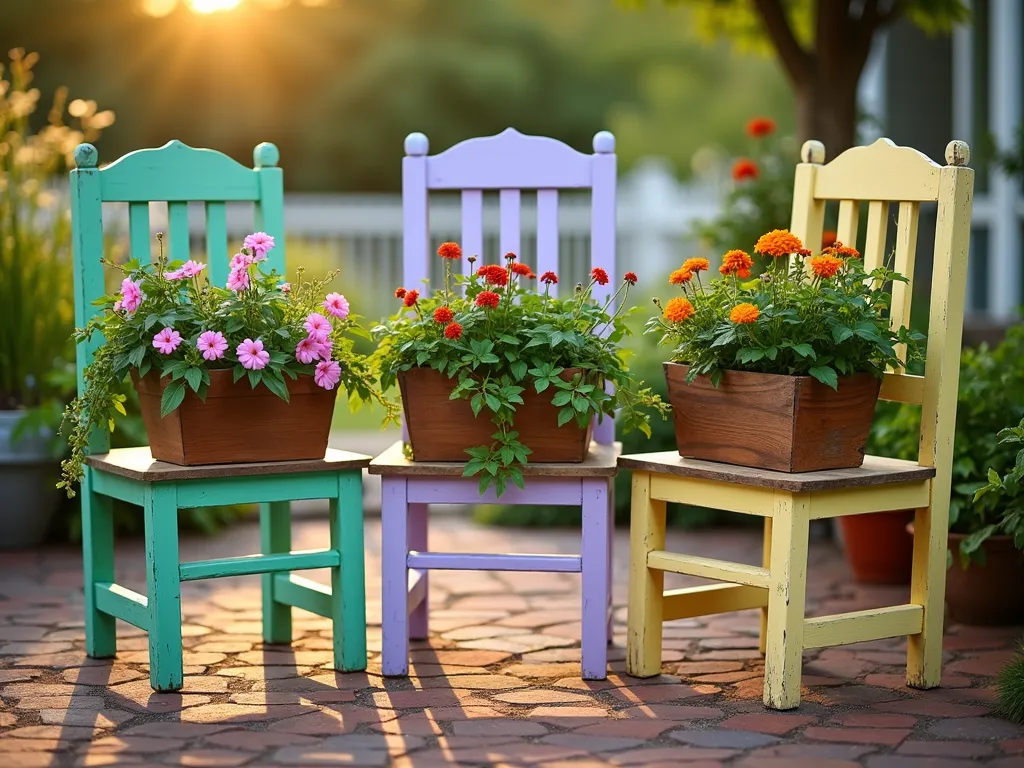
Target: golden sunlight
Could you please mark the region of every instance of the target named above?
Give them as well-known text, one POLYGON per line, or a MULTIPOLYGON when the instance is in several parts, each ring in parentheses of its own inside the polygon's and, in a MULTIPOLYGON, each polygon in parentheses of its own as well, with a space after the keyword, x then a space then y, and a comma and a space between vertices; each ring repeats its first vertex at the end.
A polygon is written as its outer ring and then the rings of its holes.
POLYGON ((241 4, 242 0, 188 0, 188 4, 191 10, 197 13, 204 14, 209 14, 233 9, 237 7, 241 4))

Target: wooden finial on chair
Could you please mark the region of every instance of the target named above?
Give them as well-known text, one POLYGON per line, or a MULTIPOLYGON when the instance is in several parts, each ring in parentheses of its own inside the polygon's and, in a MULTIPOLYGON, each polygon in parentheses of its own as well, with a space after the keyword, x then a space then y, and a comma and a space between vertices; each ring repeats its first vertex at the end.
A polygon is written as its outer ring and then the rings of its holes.
POLYGON ((969 146, 966 142, 958 140, 953 140, 948 143, 945 152, 945 157, 947 165, 960 167, 969 165, 971 155, 969 146))
POLYGON ((259 168, 267 168, 277 166, 280 156, 278 148, 272 143, 266 142, 262 142, 255 147, 253 153, 254 167, 259 168))
POLYGON ((825 146, 822 142, 815 140, 809 140, 804 142, 801 148, 801 161, 804 163, 822 164, 825 162, 826 154, 825 146))
POLYGON ((404 148, 407 156, 426 156, 429 150, 429 141, 426 135, 420 132, 409 133, 404 142, 404 148))
POLYGON ((86 143, 82 143, 75 148, 74 155, 74 160, 78 168, 95 168, 98 164, 98 151, 92 144, 86 143))

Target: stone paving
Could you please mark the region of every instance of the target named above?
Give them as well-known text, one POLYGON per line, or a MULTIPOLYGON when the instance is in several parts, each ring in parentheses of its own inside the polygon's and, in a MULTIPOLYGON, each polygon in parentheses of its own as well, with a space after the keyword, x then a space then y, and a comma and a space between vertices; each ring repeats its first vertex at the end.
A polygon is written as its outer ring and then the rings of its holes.
MULTIPOLYGON (((798 711, 772 714, 760 705, 763 664, 756 649, 756 611, 666 624, 662 677, 633 680, 623 672, 627 534, 618 531, 615 588, 617 634, 608 681, 588 684, 579 680, 579 582, 570 574, 432 574, 430 642, 414 643, 412 678, 386 681, 379 674, 380 627, 379 520, 367 522, 367 567, 370 661, 367 673, 342 675, 330 671, 330 623, 296 610, 296 641, 292 647, 262 644, 257 578, 187 583, 182 587, 186 684, 181 694, 154 694, 148 686, 146 638, 140 631, 119 622, 117 660, 100 662, 83 656, 80 557, 72 548, 0 555, 0 768, 124 765, 241 766, 536 766, 551 768, 659 766, 773 768, 1024 766, 1024 729, 993 716, 992 678, 1011 654, 1019 629, 947 628, 944 688, 920 693, 903 687, 904 641, 884 641, 806 653, 803 703, 798 711)), ((460 516, 440 515, 432 521, 432 548, 445 550, 574 552, 579 539, 570 531, 485 529, 460 516)), ((906 602, 908 589, 853 586, 841 554, 830 541, 813 542, 809 596, 812 613, 822 614, 906 602)), ((670 532, 679 550, 756 562, 760 541, 753 531, 670 532)), ((257 551, 258 529, 245 523, 213 539, 184 538, 181 551, 187 560, 257 551)), ((138 590, 144 581, 140 540, 118 546, 118 581, 138 590)), ((328 533, 322 520, 304 520, 295 525, 295 548, 321 548, 328 533)))

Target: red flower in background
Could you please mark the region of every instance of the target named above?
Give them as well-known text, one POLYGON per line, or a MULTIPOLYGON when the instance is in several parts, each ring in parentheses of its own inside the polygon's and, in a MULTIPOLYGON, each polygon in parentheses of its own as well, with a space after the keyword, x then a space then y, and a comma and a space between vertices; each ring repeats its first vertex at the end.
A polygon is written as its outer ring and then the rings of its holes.
POLYGON ((406 293, 404 297, 404 305, 407 307, 413 307, 417 303, 419 294, 418 290, 411 290, 406 293))
POLYGON ((600 267, 594 267, 591 271, 591 278, 600 285, 606 285, 609 281, 609 277, 606 271, 600 267))
POLYGON ((442 325, 446 325, 452 321, 454 317, 454 314, 450 308, 446 306, 441 306, 434 311, 433 316, 434 321, 442 325))
POLYGON ((475 304, 480 307, 492 309, 498 306, 501 297, 498 294, 491 291, 483 291, 477 295, 475 304))
POLYGON ((451 242, 445 242, 438 248, 437 253, 441 258, 452 259, 460 259, 462 256, 462 249, 457 243, 451 242))
POLYGON ((624 280, 632 286, 636 284, 638 280, 638 278, 636 274, 632 272, 627 272, 624 276, 624 280))
POLYGON ((774 120, 766 117, 759 117, 750 120, 747 124, 746 129, 747 134, 753 138, 762 138, 775 132, 776 128, 776 124, 774 120))
POLYGON ((527 265, 518 261, 510 266, 511 271, 516 274, 528 278, 532 278, 536 277, 531 268, 527 265))
POLYGON ((541 276, 540 280, 544 283, 549 285, 558 283, 558 278, 556 274, 551 271, 547 271, 541 276))
POLYGON ((837 232, 832 230, 827 230, 823 232, 822 241, 822 248, 827 248, 833 246, 837 240, 837 232))
POLYGON ((395 297, 402 300, 406 295, 406 289, 403 287, 398 287, 395 292, 395 297))
POLYGON ((740 158, 734 163, 731 174, 734 181, 738 182, 750 179, 754 179, 758 178, 760 171, 756 162, 747 158, 740 158))
POLYGON ((479 268, 477 274, 485 279, 487 283, 492 285, 503 286, 507 285, 508 279, 508 271, 503 267, 496 265, 486 265, 479 268))
POLYGON ((455 322, 452 322, 445 327, 444 332, 445 337, 451 340, 457 340, 461 337, 463 329, 459 323, 455 322))

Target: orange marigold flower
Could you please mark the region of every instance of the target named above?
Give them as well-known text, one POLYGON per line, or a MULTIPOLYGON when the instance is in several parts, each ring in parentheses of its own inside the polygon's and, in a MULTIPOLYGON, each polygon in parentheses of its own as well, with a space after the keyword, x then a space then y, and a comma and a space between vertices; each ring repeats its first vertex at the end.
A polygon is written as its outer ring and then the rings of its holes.
POLYGON ((454 314, 448 306, 440 306, 433 312, 433 320, 442 325, 446 325, 452 321, 454 317, 454 314))
POLYGON ((418 290, 413 289, 407 292, 404 297, 404 305, 407 307, 413 307, 417 303, 419 294, 418 290))
POLYGON ((606 271, 600 267, 594 267, 591 271, 591 278, 600 285, 606 285, 609 281, 609 277, 606 271))
POLYGON ((546 271, 540 278, 541 282, 549 285, 558 283, 558 277, 554 272, 550 271, 546 271))
POLYGON ((675 297, 667 302, 663 314, 664 317, 671 322, 682 322, 692 317, 695 311, 693 306, 689 300, 683 297, 675 297))
POLYGON ((836 241, 830 246, 822 249, 822 255, 829 255, 844 258, 860 258, 860 252, 855 248, 847 246, 840 241, 836 241))
POLYGON ((837 274, 844 264, 842 259, 832 255, 824 254, 817 257, 811 258, 807 262, 815 276, 825 279, 833 278, 837 274))
POLYGON ((680 268, 672 272, 669 277, 669 283, 673 285, 683 285, 692 279, 693 275, 690 271, 680 268))
POLYGON ((740 158, 734 163, 731 174, 734 181, 739 182, 750 179, 757 179, 760 173, 759 166, 753 160, 746 158, 740 158))
POLYGON ((740 279, 747 279, 751 277, 751 269, 742 269, 736 272, 736 276, 740 279))
POLYGON ((398 287, 395 292, 395 298, 401 299, 405 297, 407 292, 403 287, 398 287))
POLYGON ((740 324, 750 324, 756 322, 760 314, 759 310, 755 305, 748 303, 743 303, 734 307, 730 313, 730 319, 733 323, 740 324))
POLYGON ((683 270, 695 273, 708 270, 710 266, 710 264, 708 260, 704 258, 689 258, 681 267, 683 270))
POLYGON ((483 308, 488 308, 492 309, 498 306, 500 299, 499 294, 489 291, 483 291, 476 296, 476 305, 483 308))
POLYGON ((776 229, 761 236, 758 240, 754 250, 759 254, 776 258, 787 256, 791 254, 799 253, 805 251, 804 246, 800 239, 789 231, 784 229, 776 229))
POLYGON ((775 120, 765 117, 759 117, 751 120, 747 123, 746 130, 747 134, 753 138, 762 138, 775 132, 776 126, 775 120))
POLYGON ((500 286, 505 286, 508 282, 508 270, 498 265, 486 265, 479 268, 477 274, 485 279, 488 284, 500 286))
POLYGON ((823 231, 822 242, 822 248, 827 248, 833 246, 837 240, 837 235, 836 231, 830 230, 823 231))
POLYGON ((722 264, 719 269, 720 273, 724 275, 735 274, 740 275, 741 272, 746 272, 748 277, 750 269, 753 267, 753 259, 744 251, 737 249, 729 251, 723 255, 722 264))
POLYGON ((628 283, 632 286, 636 284, 638 280, 637 275, 633 272, 627 272, 624 276, 624 281, 628 283))
POLYGON ((461 337, 463 329, 459 323, 455 322, 450 322, 444 329, 444 333, 445 337, 451 340, 457 340, 461 337))
POLYGON ((462 249, 456 242, 445 242, 438 248, 437 253, 441 258, 450 259, 460 259, 462 256, 462 249))
POLYGON ((534 276, 531 268, 527 265, 521 262, 510 264, 510 271, 520 276, 529 277, 534 276))

